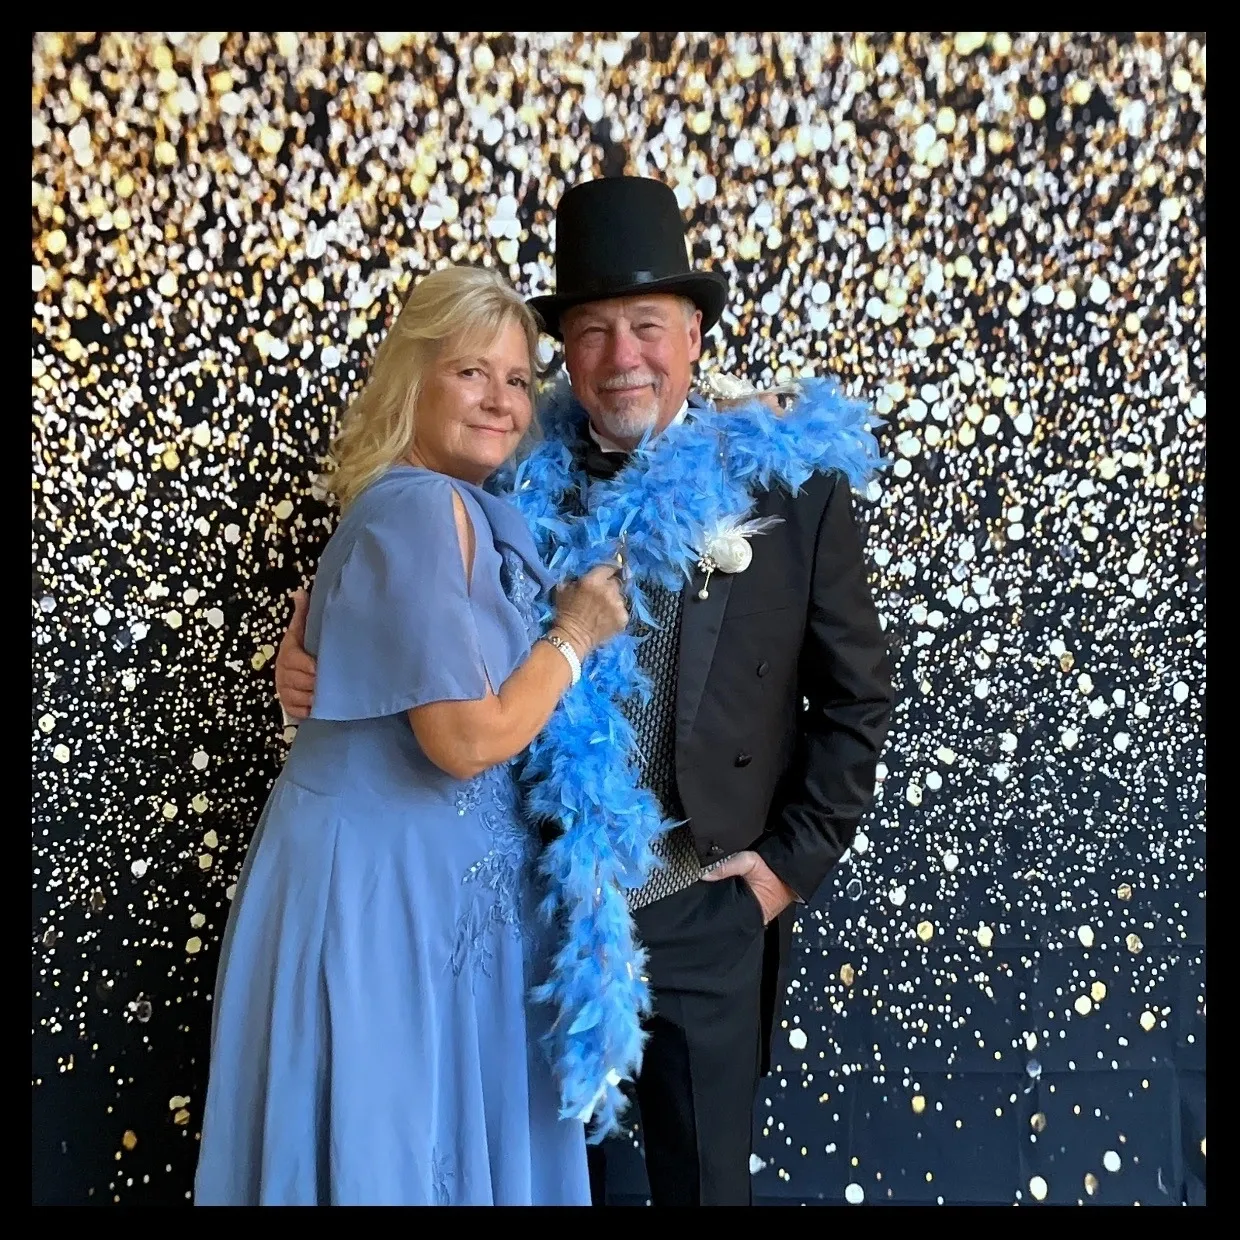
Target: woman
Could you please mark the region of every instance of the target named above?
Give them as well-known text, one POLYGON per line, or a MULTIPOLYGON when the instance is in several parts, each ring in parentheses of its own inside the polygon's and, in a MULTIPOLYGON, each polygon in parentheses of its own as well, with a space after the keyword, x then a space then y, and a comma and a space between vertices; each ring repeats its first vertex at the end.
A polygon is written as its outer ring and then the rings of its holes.
POLYGON ((551 1070, 538 1046, 545 1016, 526 1000, 550 953, 536 926, 535 837, 520 815, 511 762, 539 732, 592 649, 624 628, 627 616, 615 568, 599 568, 557 594, 556 621, 545 640, 538 635, 532 601, 550 584, 522 517, 479 485, 511 456, 531 422, 537 327, 532 315, 502 278, 482 270, 449 267, 421 280, 379 350, 368 385, 348 411, 331 455, 343 519, 324 551, 309 606, 305 646, 319 660, 315 699, 265 809, 244 866, 222 948, 196 1195, 197 1204, 589 1204, 583 1125, 560 1119, 551 1070))

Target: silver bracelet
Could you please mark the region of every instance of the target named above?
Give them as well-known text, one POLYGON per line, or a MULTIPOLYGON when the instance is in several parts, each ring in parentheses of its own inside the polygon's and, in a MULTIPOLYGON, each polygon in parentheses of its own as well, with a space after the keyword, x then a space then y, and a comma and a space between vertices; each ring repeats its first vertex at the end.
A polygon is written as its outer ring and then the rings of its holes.
POLYGON ((576 685, 580 679, 582 670, 580 661, 575 650, 567 640, 554 633, 548 633, 542 640, 547 642, 560 652, 569 664, 571 675, 571 685, 576 685))

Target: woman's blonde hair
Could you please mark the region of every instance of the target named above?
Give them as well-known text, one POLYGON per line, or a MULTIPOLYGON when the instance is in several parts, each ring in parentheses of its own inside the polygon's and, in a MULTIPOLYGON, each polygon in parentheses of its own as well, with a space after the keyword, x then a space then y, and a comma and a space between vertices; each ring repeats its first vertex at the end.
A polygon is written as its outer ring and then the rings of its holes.
POLYGON ((499 273, 480 267, 448 266, 421 278, 376 352, 368 381, 344 414, 339 431, 330 448, 323 484, 345 509, 372 481, 409 452, 414 437, 415 413, 425 371, 448 343, 465 351, 488 347, 509 323, 520 325, 527 339, 531 370, 531 394, 535 390, 539 321, 508 282, 499 273))

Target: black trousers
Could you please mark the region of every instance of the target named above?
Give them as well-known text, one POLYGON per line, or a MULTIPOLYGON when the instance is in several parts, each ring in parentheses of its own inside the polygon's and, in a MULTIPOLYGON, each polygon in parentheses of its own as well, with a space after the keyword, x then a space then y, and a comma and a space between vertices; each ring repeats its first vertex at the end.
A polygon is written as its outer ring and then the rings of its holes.
MULTIPOLYGON (((760 904, 742 878, 703 882, 636 912, 637 929, 646 947, 654 1005, 641 1072, 635 1090, 653 1205, 751 1205, 750 1160, 754 1105, 760 1066, 761 992, 765 935, 760 904)), ((606 1203, 606 1145, 589 1147, 592 1194, 595 1205, 606 1203)))

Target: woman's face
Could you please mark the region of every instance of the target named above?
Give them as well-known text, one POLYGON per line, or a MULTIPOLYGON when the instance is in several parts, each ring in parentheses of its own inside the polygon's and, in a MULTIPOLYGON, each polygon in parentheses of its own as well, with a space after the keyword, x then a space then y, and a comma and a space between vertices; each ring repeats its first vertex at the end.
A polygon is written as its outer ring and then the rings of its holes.
POLYGON ((511 456, 528 427, 532 416, 532 379, 526 335, 518 323, 510 321, 487 348, 464 352, 448 341, 425 374, 415 413, 415 432, 411 458, 415 464, 479 485, 511 456))

